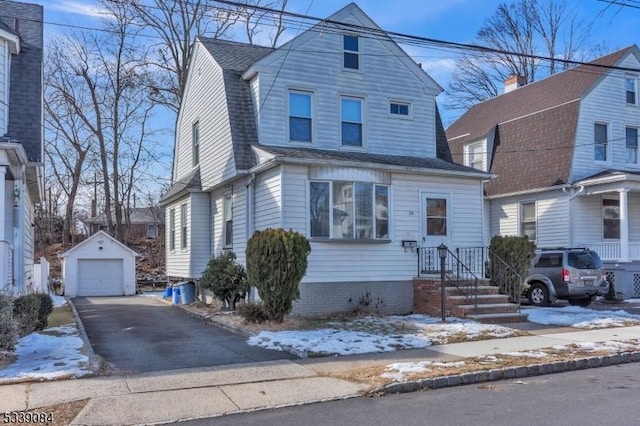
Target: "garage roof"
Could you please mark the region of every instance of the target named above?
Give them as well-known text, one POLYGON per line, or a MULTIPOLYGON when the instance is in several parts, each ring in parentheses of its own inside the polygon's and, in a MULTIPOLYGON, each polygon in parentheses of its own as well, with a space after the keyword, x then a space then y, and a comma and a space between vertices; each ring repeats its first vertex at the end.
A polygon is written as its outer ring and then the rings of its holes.
POLYGON ((93 235, 89 237, 85 240, 66 251, 58 256, 62 258, 67 257, 72 253, 82 247, 89 244, 90 242, 99 240, 100 238, 107 239, 124 249, 134 256, 139 256, 139 254, 111 236, 103 231, 99 231, 93 235))

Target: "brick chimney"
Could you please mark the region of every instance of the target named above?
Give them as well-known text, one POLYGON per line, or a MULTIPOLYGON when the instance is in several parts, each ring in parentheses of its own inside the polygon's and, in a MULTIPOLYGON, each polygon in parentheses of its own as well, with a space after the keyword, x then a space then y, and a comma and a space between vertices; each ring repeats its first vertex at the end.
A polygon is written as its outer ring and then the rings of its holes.
POLYGON ((505 86, 504 93, 507 93, 517 89, 518 88, 523 86, 527 83, 526 82, 524 77, 520 75, 510 75, 505 81, 505 86))

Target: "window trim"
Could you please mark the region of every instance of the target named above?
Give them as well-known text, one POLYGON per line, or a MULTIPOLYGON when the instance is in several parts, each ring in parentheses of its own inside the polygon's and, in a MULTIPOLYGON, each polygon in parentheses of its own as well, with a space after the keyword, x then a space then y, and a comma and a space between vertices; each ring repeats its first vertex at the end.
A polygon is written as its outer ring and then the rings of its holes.
POLYGON ((593 162, 600 164, 609 164, 611 161, 610 144, 610 125, 608 122, 600 121, 595 121, 593 128, 593 162), (603 160, 596 159, 596 149, 595 151, 597 145, 603 145, 596 142, 596 129, 595 131, 597 125, 601 125, 606 127, 606 140, 604 144, 605 148, 605 159, 603 160))
POLYGON ((180 249, 183 250, 187 249, 187 203, 180 204, 180 230, 181 234, 180 245, 180 249))
POLYGON ((352 72, 356 72, 361 71, 362 67, 361 60, 361 37, 356 34, 343 33, 341 38, 342 44, 342 66, 343 70, 352 72), (357 40, 357 45, 358 50, 352 50, 345 48, 345 37, 353 37, 357 40), (357 68, 347 67, 346 64, 346 54, 355 55, 357 62, 357 68))
POLYGON ((535 242, 537 241, 538 233, 537 227, 538 219, 537 204, 537 200, 521 200, 518 205, 518 230, 521 237, 526 235, 523 228, 525 224, 531 223, 531 221, 524 221, 523 219, 524 209, 524 205, 529 204, 533 204, 534 212, 534 217, 533 222, 535 229, 535 238, 529 241, 535 242))
POLYGON ((315 143, 315 122, 314 118, 315 112, 315 95, 314 91, 302 89, 291 88, 287 90, 287 105, 288 115, 287 113, 288 120, 287 122, 288 138, 289 143, 299 145, 308 146, 315 143), (307 141, 299 139, 291 139, 291 117, 300 118, 307 118, 300 116, 292 116, 291 105, 291 94, 307 95, 310 99, 310 117, 308 118, 310 121, 310 140, 307 141))
POLYGON ((632 74, 625 74, 625 85, 624 89, 625 97, 625 104, 631 106, 639 106, 638 93, 639 95, 638 84, 639 79, 638 75, 632 74), (634 98, 634 102, 628 102, 627 97, 627 93, 633 93, 634 98), (628 81, 632 81, 633 85, 633 91, 629 91, 626 86, 628 81))
POLYGON ((388 109, 388 114, 391 118, 398 119, 409 120, 413 119, 412 112, 413 114, 413 106, 411 102, 406 101, 402 101, 394 99, 390 99, 388 103, 389 108, 388 109), (403 106, 407 106, 407 113, 406 115, 398 113, 392 113, 392 105, 397 105, 398 107, 403 106))
POLYGON ((223 195, 223 203, 222 210, 223 208, 222 220, 223 248, 227 249, 233 247, 233 192, 228 192, 223 195), (231 223, 231 231, 229 236, 227 223, 231 223), (227 205, 229 206, 227 210, 227 205))
POLYGON ((200 154, 199 150, 200 146, 200 137, 199 124, 199 120, 192 123, 192 132, 191 136, 192 140, 192 167, 195 167, 199 165, 199 160, 200 154))
POLYGON ((487 171, 486 158, 487 160, 485 145, 484 141, 477 141, 464 145, 464 166, 471 167, 481 171, 487 171), (471 161, 471 156, 472 152, 475 147, 479 147, 481 151, 480 153, 481 157, 481 170, 474 167, 471 161))
MULTIPOLYGON (((617 238, 605 238, 605 228, 604 223, 605 219, 604 214, 605 200, 610 201, 616 201, 618 209, 618 215, 620 214, 620 199, 612 195, 603 194, 600 205, 601 209, 601 235, 603 241, 620 241, 620 232, 617 238)), ((618 230, 620 230, 620 217, 618 216, 618 219, 607 219, 610 220, 618 220, 618 230)))
POLYGON ((338 180, 313 179, 308 181, 308 185, 309 201, 307 205, 307 224, 308 230, 307 234, 312 241, 331 242, 360 243, 387 243, 391 241, 391 232, 392 216, 390 205, 392 204, 391 193, 391 185, 377 182, 352 181, 338 180), (372 236, 369 238, 356 238, 355 230, 356 210, 357 203, 353 199, 352 204, 352 208, 353 226, 352 237, 335 237, 333 232, 334 226, 333 210, 334 210, 334 183, 342 183, 351 184, 354 192, 356 184, 363 184, 372 185, 372 209, 371 213, 372 225, 372 236), (328 236, 311 236, 311 185, 314 183, 323 183, 328 184, 329 190, 329 210, 328 214, 329 224, 329 229, 328 236), (378 238, 377 236, 376 199, 375 201, 377 187, 383 187, 387 189, 387 234, 386 238, 378 238))
POLYGON ((638 150, 640 143, 640 128, 633 126, 625 126, 625 165, 637 166, 639 165, 638 158, 638 150), (628 162, 628 149, 630 148, 628 144, 627 133, 627 129, 632 129, 636 131, 636 139, 635 152, 636 162, 628 162))
POLYGON ((346 149, 358 149, 358 150, 366 148, 365 125, 365 99, 366 98, 352 95, 342 95, 341 93, 340 98, 339 109, 340 107, 340 147, 346 149), (360 123, 349 121, 345 121, 343 117, 343 100, 347 100, 358 101, 360 104, 360 123), (360 145, 353 145, 344 143, 343 129, 343 123, 356 124, 360 124, 360 145))
POLYGON ((175 251, 176 228, 175 213, 175 208, 173 208, 169 210, 170 233, 169 238, 169 249, 171 252, 175 251))

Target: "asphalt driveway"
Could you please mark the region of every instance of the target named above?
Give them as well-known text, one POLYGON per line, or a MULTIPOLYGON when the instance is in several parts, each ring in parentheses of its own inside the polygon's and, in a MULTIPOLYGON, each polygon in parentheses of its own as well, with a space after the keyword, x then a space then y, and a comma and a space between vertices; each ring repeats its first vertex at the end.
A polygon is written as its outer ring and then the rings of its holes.
POLYGON ((268 350, 247 345, 245 338, 194 317, 178 307, 168 305, 153 298, 129 296, 131 297, 80 297, 73 300, 94 351, 117 370, 124 372, 142 372, 221 365, 296 358, 291 354, 279 351, 268 350))

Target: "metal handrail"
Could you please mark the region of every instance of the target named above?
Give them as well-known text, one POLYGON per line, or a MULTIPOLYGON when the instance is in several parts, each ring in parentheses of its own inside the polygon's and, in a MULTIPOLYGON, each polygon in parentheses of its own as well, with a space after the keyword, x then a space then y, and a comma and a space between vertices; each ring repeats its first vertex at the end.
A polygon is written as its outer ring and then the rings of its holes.
MULTIPOLYGON (((470 268, 461 261, 457 255, 447 248, 447 253, 454 259, 456 266, 456 276, 454 280, 449 274, 444 274, 447 281, 453 284, 469 303, 473 304, 476 309, 478 306, 478 291, 477 291, 479 279, 470 268), (461 283, 469 284, 469 280, 473 282, 471 296, 467 290, 462 288, 461 283)), ((467 285, 463 286, 466 287, 470 287, 467 285)))
POLYGON ((488 275, 491 281, 491 284, 499 287, 501 293, 507 295, 512 302, 517 304, 519 309, 521 304, 522 294, 523 279, 522 275, 518 272, 508 263, 488 247, 489 260, 488 265, 488 275))

